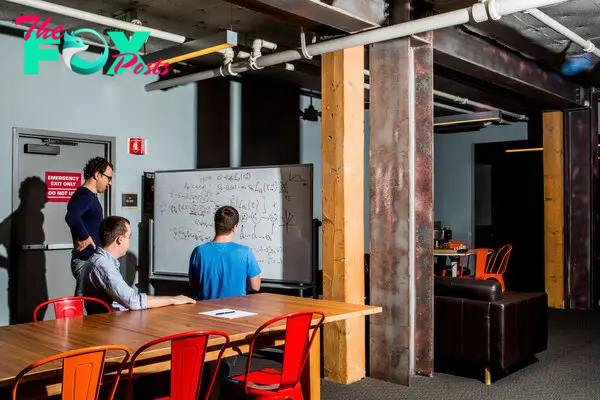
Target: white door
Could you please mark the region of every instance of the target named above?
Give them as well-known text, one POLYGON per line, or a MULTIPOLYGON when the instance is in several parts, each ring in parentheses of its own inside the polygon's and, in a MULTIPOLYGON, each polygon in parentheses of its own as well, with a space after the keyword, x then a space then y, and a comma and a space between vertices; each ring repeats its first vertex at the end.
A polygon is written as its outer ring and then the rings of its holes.
MULTIPOLYGON (((14 128, 13 169, 13 213, 2 222, 2 232, 10 232, 11 243, 8 248, 9 296, 10 324, 32 322, 35 306, 49 299, 73 295, 75 286, 70 267, 72 240, 69 229, 64 219, 70 194, 83 182, 83 168, 89 159, 97 156, 104 157, 113 163, 114 138, 99 136, 64 134, 54 132, 14 128)), ((105 215, 111 215, 111 189, 99 196, 105 215)), ((39 312, 38 318, 53 319, 54 315, 53 308, 39 312)))

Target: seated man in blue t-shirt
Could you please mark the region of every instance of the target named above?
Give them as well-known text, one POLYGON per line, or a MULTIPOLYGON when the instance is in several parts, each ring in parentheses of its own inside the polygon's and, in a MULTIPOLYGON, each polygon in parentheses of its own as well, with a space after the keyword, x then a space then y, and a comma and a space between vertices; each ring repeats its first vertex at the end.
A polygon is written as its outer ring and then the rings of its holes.
MULTIPOLYGON (((190 258, 189 271, 189 279, 191 291, 196 300, 204 300, 247 295, 247 283, 255 292, 260 289, 261 280, 260 276, 261 270, 255 257, 250 248, 232 241, 239 221, 239 213, 234 207, 224 206, 217 210, 214 217, 215 227, 215 236, 212 241, 198 246, 194 249, 190 258)), ((224 358, 220 368, 220 375, 224 378, 233 374, 239 359, 238 356, 224 358)), ((204 380, 208 379, 206 374, 204 380)))
POLYGON ((189 269, 189 280, 191 289, 196 300, 204 300, 246 295, 248 283, 255 292, 260 289, 261 280, 260 276, 261 270, 255 257, 250 248, 232 241, 239 221, 238 211, 233 207, 225 206, 218 209, 215 214, 215 236, 212 241, 198 246, 193 250, 190 260, 189 269))

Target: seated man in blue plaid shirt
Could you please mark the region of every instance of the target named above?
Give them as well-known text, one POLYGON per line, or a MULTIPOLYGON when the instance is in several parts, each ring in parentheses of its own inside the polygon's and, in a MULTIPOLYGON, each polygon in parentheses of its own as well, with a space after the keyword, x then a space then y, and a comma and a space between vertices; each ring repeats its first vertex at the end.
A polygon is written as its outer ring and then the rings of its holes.
MULTIPOLYGON (((83 278, 83 295, 101 300, 110 305, 113 311, 138 310, 174 305, 178 305, 195 303, 195 300, 183 295, 175 296, 151 296, 144 293, 139 293, 126 283, 120 272, 120 265, 118 259, 126 254, 130 246, 131 234, 130 224, 127 219, 117 216, 110 216, 100 222, 100 239, 102 246, 97 248, 84 267, 83 278)), ((100 304, 92 302, 86 302, 86 310, 88 314, 107 312, 100 304)))

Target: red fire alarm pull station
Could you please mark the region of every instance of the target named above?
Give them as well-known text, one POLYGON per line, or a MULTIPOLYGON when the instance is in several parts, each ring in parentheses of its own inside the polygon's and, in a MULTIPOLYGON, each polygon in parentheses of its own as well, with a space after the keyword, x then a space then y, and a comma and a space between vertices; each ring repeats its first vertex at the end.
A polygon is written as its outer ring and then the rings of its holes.
POLYGON ((129 150, 129 154, 138 155, 145 155, 146 153, 147 148, 146 144, 146 140, 142 138, 129 138, 129 144, 128 148, 129 150))

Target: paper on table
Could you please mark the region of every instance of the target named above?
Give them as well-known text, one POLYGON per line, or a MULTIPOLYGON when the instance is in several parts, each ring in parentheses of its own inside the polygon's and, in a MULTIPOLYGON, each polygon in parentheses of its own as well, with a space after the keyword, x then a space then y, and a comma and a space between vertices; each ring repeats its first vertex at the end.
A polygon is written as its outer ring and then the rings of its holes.
POLYGON ((204 315, 222 318, 231 319, 245 317, 255 315, 257 314, 255 313, 245 311, 230 309, 224 308, 226 309, 221 309, 205 312, 198 313, 204 315))

